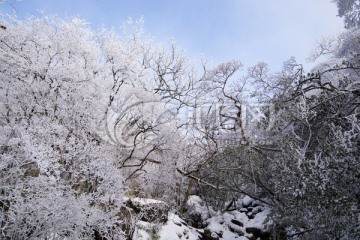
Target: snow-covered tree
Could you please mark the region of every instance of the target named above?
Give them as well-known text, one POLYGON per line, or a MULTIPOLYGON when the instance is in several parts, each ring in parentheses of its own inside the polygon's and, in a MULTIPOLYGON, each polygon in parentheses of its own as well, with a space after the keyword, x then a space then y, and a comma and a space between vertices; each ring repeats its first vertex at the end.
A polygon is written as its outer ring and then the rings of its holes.
POLYGON ((344 17, 344 21, 345 25, 346 28, 359 27, 360 21, 360 1, 358 0, 333 0, 336 4, 338 8, 338 14, 340 17, 344 17))
POLYGON ((354 239, 359 233, 359 211, 358 207, 359 185, 359 175, 358 146, 360 130, 359 121, 359 72, 357 43, 359 38, 358 30, 354 29, 342 34, 341 39, 330 58, 317 66, 310 72, 305 74, 301 65, 293 61, 288 61, 282 73, 256 81, 271 91, 276 113, 274 127, 268 132, 282 151, 274 157, 269 157, 270 163, 268 170, 272 175, 269 181, 273 194, 267 195, 277 202, 274 211, 279 228, 286 229, 288 236, 302 236, 307 239, 313 239, 325 236, 329 238, 354 239))
POLYGON ((106 108, 103 101, 107 93, 101 82, 94 72, 99 68, 99 48, 92 32, 83 20, 62 21, 50 18, 22 20, 3 23, 7 28, 2 30, 0 39, 1 83, 1 197, 1 237, 5 239, 65 238, 90 238, 96 230, 104 236, 122 236, 121 228, 115 231, 112 227, 121 221, 117 216, 121 204, 122 188, 122 175, 115 165, 117 149, 98 138, 97 132, 106 108))
MULTIPOLYGON (((238 131, 238 136, 243 137, 243 142, 229 143, 223 152, 216 152, 203 163, 196 174, 190 175, 201 184, 200 189, 208 201, 215 205, 221 202, 220 207, 224 207, 223 202, 237 194, 248 194, 265 202, 273 208, 273 221, 278 232, 290 237, 302 237, 306 239, 315 239, 324 236, 328 238, 352 239, 359 235, 359 211, 358 207, 359 187, 359 175, 358 146, 360 130, 359 121, 359 52, 358 48, 359 32, 357 28, 346 31, 335 40, 326 43, 326 52, 323 48, 316 51, 318 57, 326 54, 328 58, 308 73, 292 58, 286 61, 281 72, 271 74, 265 63, 261 62, 249 69, 246 81, 252 84, 252 96, 256 97, 259 104, 272 104, 272 109, 263 111, 265 117, 271 115, 271 125, 266 118, 258 124, 244 128, 244 134, 238 131), (265 140, 268 144, 262 145, 254 139, 255 135, 265 140)), ((242 110, 241 105, 240 90, 230 94, 234 88, 222 88, 217 79, 227 76, 219 71, 209 81, 218 94, 226 89, 224 96, 234 100, 238 99, 238 109, 242 110)), ((208 127, 212 130, 211 113, 208 127)), ((236 117, 228 111, 229 116, 236 117)))
POLYGON ((101 29, 97 32, 92 31, 86 22, 77 18, 64 20, 48 17, 32 18, 22 21, 13 18, 1 23, 0 50, 0 86, 1 176, 0 181, 1 237, 14 239, 57 238, 90 239, 95 231, 103 237, 121 238, 122 232, 118 226, 122 222, 118 215, 122 200, 122 193, 130 187, 132 179, 142 183, 140 195, 163 197, 175 197, 171 190, 176 184, 175 169, 182 148, 186 146, 180 120, 176 115, 181 107, 190 104, 196 74, 191 64, 174 43, 169 46, 154 46, 149 39, 142 37, 142 31, 130 21, 123 35, 119 35, 112 31, 101 29), (162 183, 163 188, 159 188, 161 179, 174 179, 162 183))

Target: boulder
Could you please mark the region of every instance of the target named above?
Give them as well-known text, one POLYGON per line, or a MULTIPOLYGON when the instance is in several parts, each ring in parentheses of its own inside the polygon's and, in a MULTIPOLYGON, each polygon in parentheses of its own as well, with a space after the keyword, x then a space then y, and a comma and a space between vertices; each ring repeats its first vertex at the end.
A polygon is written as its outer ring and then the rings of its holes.
POLYGON ((248 209, 246 208, 240 208, 238 211, 242 213, 247 213, 248 211, 248 209))
POLYGON ((235 233, 239 236, 244 236, 244 232, 240 230, 238 226, 234 225, 232 225, 228 224, 228 227, 231 232, 235 233))
POLYGON ((252 212, 249 212, 245 214, 247 215, 249 219, 254 219, 256 214, 257 213, 252 212))
POLYGON ((206 223, 202 217, 202 215, 198 213, 194 213, 190 214, 187 218, 187 221, 191 227, 198 228, 205 228, 207 224, 206 223))
POLYGON ((195 195, 191 195, 188 200, 186 204, 187 211, 186 214, 186 220, 189 224, 191 226, 197 228, 205 228, 207 225, 206 221, 210 216, 209 210, 205 203, 199 197, 195 195))
POLYGON ((235 219, 232 219, 231 222, 232 223, 241 227, 242 227, 245 225, 239 221, 235 219))
POLYGON ((255 207, 259 206, 263 206, 263 205, 260 201, 256 200, 255 199, 252 203, 252 206, 255 207))
POLYGON ((254 200, 250 197, 246 195, 242 200, 242 206, 245 208, 250 207, 252 203, 254 200))
POLYGON ((237 234, 239 236, 244 236, 243 228, 244 224, 241 222, 235 219, 231 219, 231 221, 227 223, 227 226, 230 231, 237 234))
POLYGON ((169 206, 164 202, 162 201, 152 199, 138 198, 132 198, 134 199, 130 199, 126 202, 126 206, 132 208, 139 218, 143 221, 154 223, 155 222, 165 223, 168 219, 169 206))
POLYGON ((256 214, 263 211, 265 209, 261 206, 256 206, 258 207, 254 207, 252 211, 252 213, 256 214))

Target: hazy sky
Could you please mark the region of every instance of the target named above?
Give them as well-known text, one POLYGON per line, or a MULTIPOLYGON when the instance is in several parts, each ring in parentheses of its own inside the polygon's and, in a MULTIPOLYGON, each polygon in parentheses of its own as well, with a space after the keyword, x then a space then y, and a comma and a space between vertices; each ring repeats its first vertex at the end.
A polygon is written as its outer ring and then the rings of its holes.
MULTIPOLYGON (((38 9, 49 15, 55 14, 60 17, 80 16, 90 22, 95 29, 100 25, 117 28, 129 17, 136 19, 143 17, 145 21, 145 31, 158 41, 163 42, 173 38, 185 49, 188 56, 197 57, 201 55, 212 60, 214 64, 233 59, 242 61, 246 66, 254 65, 257 61, 265 61, 269 63, 272 70, 279 70, 283 62, 294 55, 299 62, 304 63, 315 43, 321 36, 337 34, 341 31, 343 26, 342 19, 336 16, 337 12, 336 6, 329 0, 23 0, 13 4, 19 18, 23 18, 30 15, 40 16, 38 9)), ((8 4, 2 3, 0 7, 0 13, 13 13, 14 9, 8 4)))

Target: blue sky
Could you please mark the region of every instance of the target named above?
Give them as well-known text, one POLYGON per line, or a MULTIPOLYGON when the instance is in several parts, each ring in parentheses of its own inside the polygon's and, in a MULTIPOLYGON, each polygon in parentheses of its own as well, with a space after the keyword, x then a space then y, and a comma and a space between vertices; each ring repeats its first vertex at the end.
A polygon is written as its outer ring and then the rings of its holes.
MULTIPOLYGON (((108 27, 119 28, 124 21, 129 17, 136 19, 143 17, 145 21, 145 32, 155 37, 156 41, 163 42, 175 38, 179 45, 185 49, 187 55, 193 58, 197 58, 201 55, 211 60, 215 64, 233 59, 242 61, 245 66, 250 66, 259 61, 268 62, 273 71, 280 70, 283 62, 294 55, 298 61, 304 64, 315 43, 321 36, 337 34, 342 30, 343 24, 342 19, 336 16, 337 12, 336 6, 329 0, 24 0, 17 2, 13 0, 6 0, 12 2, 19 18, 23 18, 31 15, 40 16, 38 10, 44 11, 48 15, 56 15, 60 17, 80 16, 90 22, 95 29, 102 24, 108 27)), ((4 14, 15 12, 9 4, 3 3, 0 7, 0 13, 4 14)))

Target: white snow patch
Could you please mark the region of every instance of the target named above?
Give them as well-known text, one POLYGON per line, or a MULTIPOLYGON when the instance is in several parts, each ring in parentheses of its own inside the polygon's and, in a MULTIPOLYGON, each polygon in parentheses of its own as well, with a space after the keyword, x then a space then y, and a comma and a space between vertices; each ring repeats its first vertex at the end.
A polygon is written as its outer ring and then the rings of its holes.
POLYGON ((209 223, 207 227, 210 230, 214 232, 222 232, 224 229, 223 225, 221 223, 225 222, 224 221, 222 217, 220 216, 215 216, 217 217, 213 217, 207 220, 208 224, 209 223))
MULTIPOLYGON (((246 228, 251 227, 266 231, 270 222, 266 223, 266 219, 270 212, 270 209, 264 206, 259 206, 260 211, 256 213, 253 219, 249 219, 246 213, 240 212, 236 210, 223 213, 219 212, 214 212, 206 220, 208 224, 206 228, 210 230, 215 237, 215 233, 221 236, 220 240, 244 240, 248 239, 253 235, 246 233, 246 228), (242 232, 245 236, 240 236, 235 232, 242 232), (239 225, 235 220, 241 222, 244 226, 239 225)), ((163 240, 198 240, 204 229, 196 229, 187 225, 184 220, 174 213, 169 212, 168 221, 163 225, 156 224, 139 221, 134 235, 133 240, 150 240, 154 239, 163 240)), ((198 196, 191 196, 189 199, 188 204, 194 212, 201 213, 209 215, 209 210, 198 196)), ((155 200, 149 201, 146 199, 140 199, 136 202, 149 203, 157 203, 162 202, 155 200)), ((246 201, 254 201, 251 199, 246 199, 246 201)))
POLYGON ((266 226, 267 226, 265 223, 266 219, 270 212, 270 210, 269 208, 265 208, 262 212, 257 213, 254 218, 255 219, 252 219, 247 223, 247 227, 254 227, 262 230, 266 230, 266 226))
POLYGON ((233 215, 235 219, 241 222, 245 225, 248 225, 246 224, 254 219, 249 219, 247 215, 244 213, 237 211, 233 211, 231 215, 233 215))
POLYGON ((242 205, 245 207, 250 205, 253 201, 254 200, 250 197, 246 195, 243 199, 242 201, 242 205))
POLYGON ((138 221, 136 224, 135 230, 133 236, 132 240, 152 240, 152 236, 151 229, 155 227, 153 224, 146 222, 142 221, 138 221))
POLYGON ((180 240, 184 239, 191 240, 197 240, 199 239, 199 235, 196 231, 196 229, 187 226, 183 224, 182 225, 183 220, 177 215, 173 213, 169 213, 168 220, 168 222, 163 226, 161 228, 158 234, 159 238, 159 240, 180 240))
POLYGON ((162 204, 165 202, 158 200, 153 199, 141 198, 131 198, 131 201, 134 202, 141 204, 139 205, 155 204, 162 204))
POLYGON ((211 215, 215 214, 215 211, 210 207, 206 206, 206 204, 202 201, 200 197, 195 195, 191 195, 188 200, 187 202, 188 212, 190 214, 200 214, 203 220, 205 220, 212 216, 211 215))

